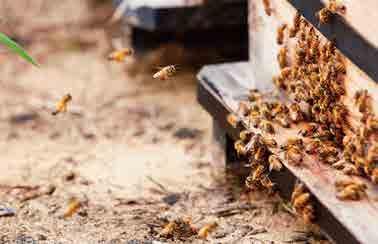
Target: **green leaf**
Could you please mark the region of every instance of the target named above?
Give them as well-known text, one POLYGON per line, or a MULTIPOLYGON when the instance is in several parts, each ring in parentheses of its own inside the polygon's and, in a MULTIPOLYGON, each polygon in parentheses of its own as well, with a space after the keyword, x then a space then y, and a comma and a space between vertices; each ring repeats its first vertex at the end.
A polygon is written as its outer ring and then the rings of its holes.
POLYGON ((21 46, 4 34, 0 32, 0 43, 4 44, 6 46, 14 52, 23 58, 27 61, 36 66, 39 66, 38 63, 33 60, 33 59, 21 46))

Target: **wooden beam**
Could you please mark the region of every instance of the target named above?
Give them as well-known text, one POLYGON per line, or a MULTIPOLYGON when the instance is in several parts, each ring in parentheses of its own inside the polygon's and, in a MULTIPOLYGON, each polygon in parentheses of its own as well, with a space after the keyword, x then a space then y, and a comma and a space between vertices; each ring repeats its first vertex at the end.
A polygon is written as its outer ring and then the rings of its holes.
MULTIPOLYGON (((290 197, 295 180, 298 179, 305 184, 316 199, 316 222, 332 239, 338 243, 376 243, 378 239, 378 223, 376 220, 378 216, 378 187, 366 180, 361 179, 368 187, 368 194, 369 198, 356 202, 342 201, 336 198, 336 194, 334 184, 336 180, 347 177, 340 172, 333 169, 329 166, 316 161, 314 157, 306 156, 303 165, 299 167, 293 166, 284 161, 285 170, 279 172, 275 172, 270 175, 273 181, 277 183, 280 193, 285 198, 290 197)), ((226 123, 226 116, 230 113, 236 113, 239 102, 245 99, 248 89, 256 88, 264 92, 269 92, 271 88, 255 78, 251 63, 236 63, 212 66, 205 66, 198 76, 200 82, 198 88, 198 98, 199 102, 213 117, 218 123, 234 140, 238 139, 240 131, 247 128, 245 123, 235 128, 226 123)), ((283 144, 287 138, 297 134, 300 126, 288 129, 276 128, 276 133, 274 137, 280 146, 283 144)), ((265 135, 262 131, 256 130, 254 131, 265 135)))

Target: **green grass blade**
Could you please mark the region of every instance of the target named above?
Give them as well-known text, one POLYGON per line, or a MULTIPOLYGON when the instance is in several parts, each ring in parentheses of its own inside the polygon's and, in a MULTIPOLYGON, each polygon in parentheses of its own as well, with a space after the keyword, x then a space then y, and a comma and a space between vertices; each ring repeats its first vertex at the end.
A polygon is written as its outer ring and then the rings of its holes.
POLYGON ((36 66, 39 66, 37 62, 34 61, 32 57, 28 55, 28 54, 21 46, 4 34, 0 32, 0 43, 4 44, 6 46, 14 52, 23 58, 27 61, 31 63, 36 66))

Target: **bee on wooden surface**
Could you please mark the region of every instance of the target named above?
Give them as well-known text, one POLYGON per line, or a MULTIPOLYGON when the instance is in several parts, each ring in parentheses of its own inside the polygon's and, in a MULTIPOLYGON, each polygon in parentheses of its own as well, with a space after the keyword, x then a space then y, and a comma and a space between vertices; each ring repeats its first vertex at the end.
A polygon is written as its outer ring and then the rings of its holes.
POLYGON ((367 161, 369 165, 376 164, 378 164, 378 144, 376 144, 372 145, 368 150, 367 155, 367 161))
POLYGON ((125 58, 130 56, 133 55, 133 50, 129 48, 123 48, 125 49, 118 50, 113 52, 108 55, 108 60, 119 62, 124 62, 125 58))
POLYGON ((287 47, 282 47, 279 51, 279 53, 277 57, 278 62, 281 69, 285 68, 288 64, 287 59, 287 55, 288 51, 287 47))
POLYGON ((270 0, 261 0, 263 1, 264 9, 265 13, 269 16, 271 16, 272 12, 272 10, 270 4, 270 0))
POLYGON ((378 184, 378 168, 375 168, 372 172, 371 176, 371 180, 376 184, 378 184))
POLYGON ((232 113, 230 113, 227 117, 227 121, 233 128, 237 128, 241 121, 241 119, 236 115, 232 113))
POLYGON ((284 40, 284 32, 287 26, 286 24, 282 24, 277 30, 277 35, 276 40, 279 45, 282 45, 284 40))
POLYGON ((296 210, 297 209, 303 208, 306 204, 307 205, 310 200, 310 196, 312 196, 308 193, 303 193, 301 194, 295 198, 294 197, 293 206, 296 210))
POLYGON ((166 237, 171 236, 176 228, 177 228, 177 225, 175 221, 172 221, 170 222, 164 226, 164 228, 160 231, 159 236, 166 237))
POLYGON ((336 181, 335 184, 337 192, 337 193, 336 197, 342 200, 360 200, 362 197, 366 196, 366 192, 367 186, 363 183, 351 180, 346 180, 342 181, 336 181))
POLYGON ((318 17, 319 25, 321 24, 325 24, 329 23, 333 15, 333 12, 331 11, 327 8, 323 8, 318 12, 316 14, 317 19, 318 17))
POLYGON ((291 202, 293 205, 294 209, 297 214, 302 215, 303 218, 306 223, 310 223, 315 217, 315 213, 314 208, 311 201, 311 197, 310 193, 306 190, 304 185, 301 183, 296 183, 293 190, 291 197, 291 202))
POLYGON ((366 126, 369 131, 378 131, 378 119, 370 115, 369 117, 368 115, 366 122, 366 126))
POLYGON ((293 146, 289 148, 285 151, 285 158, 288 162, 290 164, 297 166, 301 164, 303 160, 303 154, 301 150, 296 146, 293 146))
POLYGON ((263 142, 267 147, 272 148, 277 148, 278 145, 275 139, 271 138, 263 138, 263 142))
POLYGON ((284 128, 290 128, 291 121, 289 117, 288 116, 283 114, 278 114, 280 115, 276 116, 274 120, 281 126, 284 128))
POLYGON ((67 112, 67 108, 68 104, 72 99, 72 96, 69 94, 65 94, 67 95, 64 95, 60 101, 56 104, 56 109, 51 114, 55 116, 56 115, 59 113, 66 112, 67 112))
POLYGON ((276 117, 275 116, 285 113, 289 113, 287 112, 289 111, 286 105, 281 103, 278 103, 280 104, 276 104, 278 105, 274 107, 271 112, 272 116, 276 117))
POLYGON ((249 125, 255 128, 258 128, 260 126, 261 120, 259 117, 251 117, 253 118, 249 118, 249 125))
POLYGON ((304 118, 304 117, 299 105, 295 103, 294 103, 289 106, 289 109, 290 113, 289 111, 290 119, 294 122, 299 122, 303 120, 304 118))
POLYGON ((367 90, 361 90, 356 92, 354 98, 355 102, 355 106, 356 104, 358 108, 361 113, 369 112, 372 110, 370 101, 370 97, 367 90))
POLYGON ((305 205, 302 211, 302 216, 305 223, 312 223, 315 218, 315 211, 313 205, 309 204, 305 205))
POLYGON ((293 25, 289 30, 289 37, 291 38, 295 37, 300 28, 301 19, 301 15, 298 11, 295 16, 293 21, 293 25))
POLYGON ((217 229, 218 224, 216 222, 212 222, 214 223, 207 224, 201 228, 198 232, 198 236, 202 239, 206 239, 211 232, 215 230, 216 227, 217 229))
POLYGON ((334 13, 341 12, 339 13, 345 14, 346 10, 346 6, 342 4, 343 3, 339 0, 329 0, 329 2, 327 6, 328 9, 334 13))
POLYGON ((79 200, 75 199, 71 199, 68 206, 63 215, 64 218, 68 218, 74 215, 78 210, 81 206, 82 204, 79 200))
POLYGON ((245 150, 248 152, 254 153, 257 152, 258 148, 260 148, 262 144, 261 142, 262 140, 262 136, 259 134, 255 134, 247 144, 246 143, 245 150))
POLYGON ((342 172, 347 175, 360 175, 360 172, 356 166, 357 165, 349 164, 351 163, 347 163, 343 165, 342 172))
POLYGON ((306 144, 305 148, 305 152, 309 154, 313 154, 317 153, 320 147, 321 147, 321 143, 320 140, 311 140, 310 142, 306 144))
POLYGON ((253 171, 252 176, 252 180, 255 181, 260 180, 265 171, 265 167, 262 165, 258 165, 256 169, 253 171))
POLYGON ((303 140, 300 138, 290 138, 286 141, 285 145, 281 146, 281 149, 286 150, 292 147, 297 147, 301 149, 303 149, 304 145, 303 140))
POLYGON ((314 123, 307 123, 300 129, 299 134, 304 137, 308 137, 314 135, 314 134, 317 130, 318 128, 318 124, 314 123))
POLYGON ((251 89, 250 91, 249 89, 249 93, 248 97, 249 101, 254 102, 255 102, 259 100, 261 100, 262 96, 262 95, 259 91, 258 89, 251 89))
POLYGON ((275 130, 273 125, 269 121, 263 120, 261 124, 261 129, 265 132, 271 134, 275 134, 275 130))
POLYGON ((173 76, 177 71, 177 69, 175 65, 171 65, 163 67, 158 71, 153 76, 154 79, 165 80, 166 80, 173 76))
POLYGON ((273 82, 277 88, 284 90, 288 89, 287 88, 285 81, 281 76, 274 76, 272 79, 273 82))
POLYGON ((279 157, 278 156, 271 154, 273 155, 270 155, 268 160, 269 162, 269 171, 273 171, 272 170, 276 171, 280 171, 283 167, 282 163, 279 157))

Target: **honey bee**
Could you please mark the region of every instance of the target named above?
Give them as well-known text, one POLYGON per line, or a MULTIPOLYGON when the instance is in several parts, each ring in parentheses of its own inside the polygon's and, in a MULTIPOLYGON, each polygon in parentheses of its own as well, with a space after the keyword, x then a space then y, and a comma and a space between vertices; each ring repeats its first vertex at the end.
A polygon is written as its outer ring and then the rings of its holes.
POLYGON ((370 101, 370 97, 367 90, 361 90, 356 92, 354 97, 355 101, 355 106, 356 104, 358 108, 361 113, 369 112, 372 110, 371 107, 370 101))
POLYGON ((368 149, 367 156, 367 161, 369 164, 373 164, 378 163, 378 145, 376 144, 374 145, 373 145, 368 149))
POLYGON ((278 144, 277 143, 275 139, 271 138, 265 138, 264 137, 263 142, 267 147, 272 148, 276 148, 278 144))
POLYGON ((239 104, 238 111, 236 112, 242 116, 247 116, 250 111, 250 107, 249 103, 245 102, 246 101, 241 101, 239 104))
POLYGON ((341 4, 340 0, 330 0, 328 4, 327 8, 334 13, 340 12, 340 13, 344 14, 346 10, 346 6, 341 4))
POLYGON ((65 94, 67 95, 64 95, 60 101, 56 104, 56 110, 51 113, 51 114, 55 116, 55 115, 59 114, 57 113, 67 112, 67 107, 68 103, 72 100, 72 96, 69 94, 65 94))
POLYGON ((266 153, 266 149, 265 146, 261 146, 259 147, 258 147, 254 155, 254 159, 257 163, 258 162, 262 161, 265 157, 266 153))
POLYGON ((236 115, 232 113, 230 113, 227 117, 227 121, 233 128, 237 128, 241 121, 241 119, 236 115))
POLYGON ((265 132, 270 134, 274 134, 275 132, 274 126, 269 121, 263 120, 261 124, 261 129, 265 132))
POLYGON ((287 59, 287 54, 288 50, 287 47, 282 47, 279 51, 279 53, 277 57, 278 62, 281 69, 285 68, 288 64, 287 59))
POLYGON ((174 231, 177 227, 177 225, 175 221, 172 221, 170 222, 164 226, 164 228, 160 231, 159 236, 166 237, 167 237, 173 234, 174 231))
POLYGON ((125 48, 120 50, 115 51, 108 55, 108 60, 119 62, 124 62, 125 58, 130 56, 133 55, 133 50, 129 48, 125 48))
POLYGON ((248 97, 249 101, 253 102, 257 102, 255 101, 261 100, 262 96, 262 94, 257 90, 259 89, 251 89, 249 92, 249 93, 248 97))
POLYGON ((272 191, 275 184, 273 183, 267 175, 265 175, 260 179, 260 183, 262 186, 270 191, 272 191))
POLYGON ((315 218, 315 211, 313 205, 309 204, 308 204, 306 205, 305 205, 302 211, 302 215, 303 219, 305 222, 306 223, 312 223, 312 222, 315 218))
POLYGON ((378 119, 373 117, 374 116, 368 116, 367 120, 366 121, 366 126, 369 131, 377 131, 378 129, 378 119))
POLYGON ((329 23, 333 15, 333 12, 331 11, 327 8, 322 8, 318 13, 317 11, 316 17, 318 18, 319 22, 319 24, 325 24, 329 23))
POLYGON ((295 198, 293 202, 293 206, 295 209, 299 209, 305 207, 303 206, 307 205, 310 200, 310 194, 308 193, 303 193, 301 194, 295 198))
POLYGON ((305 152, 309 154, 313 154, 317 153, 320 147, 321 147, 321 143, 320 140, 312 140, 307 144, 306 144, 305 148, 305 152))
POLYGON ((206 239, 210 233, 210 232, 214 231, 215 227, 216 229, 218 225, 216 222, 212 222, 214 223, 207 224, 201 228, 198 232, 198 236, 202 239, 206 239))
POLYGON ((82 205, 80 201, 76 199, 71 199, 68 206, 63 215, 64 218, 68 218, 74 215, 78 210, 81 206, 82 205))
POLYGON ((281 45, 283 44, 284 36, 284 32, 287 26, 286 24, 282 24, 277 30, 277 39, 276 39, 278 44, 281 45))
POLYGON ((306 124, 305 124, 303 128, 300 129, 299 134, 304 137, 308 137, 314 135, 314 134, 317 130, 318 128, 318 124, 314 123, 308 123, 306 124))
POLYGON ((242 140, 244 142, 249 141, 252 137, 255 134, 251 131, 247 130, 242 130, 244 131, 241 131, 239 135, 241 141, 242 140))
POLYGON ((343 173, 347 175, 360 175, 360 173, 358 169, 355 165, 348 163, 346 164, 344 164, 344 166, 342 170, 343 173))
POLYGON ((166 80, 173 76, 177 71, 177 69, 175 65, 171 65, 164 67, 159 70, 161 71, 159 71, 153 75, 153 78, 156 79, 162 80, 166 80))
POLYGON ((245 146, 244 142, 240 140, 238 140, 234 143, 234 147, 236 151, 238 156, 242 155, 246 155, 247 152, 245 146))
POLYGON ((366 190, 367 188, 365 184, 360 182, 348 180, 344 180, 342 181, 336 181, 335 184, 337 192, 337 193, 336 197, 342 200, 359 200, 364 196, 366 196, 366 190))
POLYGON ((265 13, 269 16, 271 16, 272 12, 272 10, 270 6, 270 0, 263 0, 264 9, 265 13))
POLYGON ((251 118, 249 118, 249 122, 250 126, 255 127, 253 128, 258 128, 260 126, 261 120, 260 118, 256 117, 255 118, 253 117, 251 118))
POLYGON ((268 160, 269 162, 269 171, 273 171, 272 170, 276 171, 280 171, 283 167, 282 163, 279 157, 278 156, 271 154, 273 155, 270 155, 268 160))
POLYGON ((303 120, 304 118, 303 114, 299 105, 295 103, 294 103, 289 106, 289 109, 290 113, 289 111, 290 119, 294 122, 299 122, 303 120))
POLYGON ((296 166, 300 165, 303 160, 303 154, 301 150, 296 146, 291 146, 293 147, 288 148, 285 153, 285 158, 288 162, 288 163, 296 166))
POLYGON ((301 21, 301 16, 299 12, 297 12, 294 18, 293 22, 293 26, 294 27, 290 28, 289 33, 289 37, 291 38, 295 37, 299 30, 301 21))
POLYGON ((263 175, 265 171, 265 167, 262 165, 258 165, 256 169, 253 171, 252 176, 252 181, 256 181, 260 180, 263 175))
POLYGON ((371 180, 376 184, 378 184, 378 168, 375 168, 372 172, 371 176, 371 180))
POLYGON ((281 126, 284 128, 290 128, 291 121, 289 117, 285 115, 281 114, 275 117, 275 122, 276 122, 281 126))

